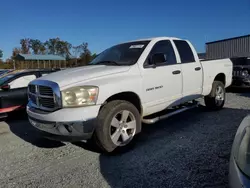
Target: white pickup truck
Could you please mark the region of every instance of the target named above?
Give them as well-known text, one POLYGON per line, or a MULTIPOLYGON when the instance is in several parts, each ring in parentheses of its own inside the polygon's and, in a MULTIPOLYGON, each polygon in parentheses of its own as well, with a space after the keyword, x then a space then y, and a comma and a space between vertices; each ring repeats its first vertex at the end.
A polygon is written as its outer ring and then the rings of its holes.
POLYGON ((218 110, 223 107, 225 100, 225 88, 231 84, 232 80, 232 62, 228 59, 205 61, 200 62, 196 50, 189 41, 176 38, 162 37, 132 41, 116 45, 107 49, 101 53, 87 66, 79 67, 61 71, 37 79, 29 83, 29 102, 27 106, 27 111, 31 124, 39 130, 47 138, 65 141, 76 141, 94 139, 99 147, 107 152, 127 148, 141 131, 142 123, 151 124, 156 122, 161 119, 197 106, 196 99, 204 96, 206 106, 211 109, 218 110))

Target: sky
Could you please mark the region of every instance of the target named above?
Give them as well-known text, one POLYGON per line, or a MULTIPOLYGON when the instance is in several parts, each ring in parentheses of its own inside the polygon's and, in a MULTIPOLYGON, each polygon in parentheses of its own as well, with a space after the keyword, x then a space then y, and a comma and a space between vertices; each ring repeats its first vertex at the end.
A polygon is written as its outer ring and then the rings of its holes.
POLYGON ((14 47, 20 47, 20 39, 25 38, 39 39, 45 41, 50 38, 59 37, 63 40, 67 40, 73 45, 77 45, 83 42, 88 42, 91 53, 98 53, 107 48, 118 43, 130 40, 152 37, 166 36, 182 38, 190 40, 198 52, 205 52, 205 42, 249 34, 250 34, 250 0, 150 0, 128 0, 124 1, 110 0, 41 0, 27 0, 23 1, 17 0, 2 0, 0 7, 0 48, 4 53, 4 59, 10 57, 14 47))

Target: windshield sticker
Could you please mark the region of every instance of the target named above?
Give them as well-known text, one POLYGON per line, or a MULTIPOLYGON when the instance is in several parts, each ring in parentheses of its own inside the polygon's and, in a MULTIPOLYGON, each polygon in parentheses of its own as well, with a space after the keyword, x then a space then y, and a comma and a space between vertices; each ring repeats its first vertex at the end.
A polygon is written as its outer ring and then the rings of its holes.
POLYGON ((143 45, 132 45, 131 44, 130 49, 133 48, 143 48, 145 46, 143 45))

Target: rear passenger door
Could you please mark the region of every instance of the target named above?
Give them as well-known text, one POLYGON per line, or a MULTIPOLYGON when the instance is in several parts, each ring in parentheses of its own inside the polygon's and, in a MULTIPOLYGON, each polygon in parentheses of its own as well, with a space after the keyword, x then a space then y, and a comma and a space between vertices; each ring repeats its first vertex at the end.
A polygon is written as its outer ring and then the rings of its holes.
POLYGON ((7 91, 1 91, 1 108, 5 108, 10 107, 17 106, 21 107, 26 105, 28 101, 27 91, 27 87, 30 81, 32 81, 37 78, 37 77, 36 73, 30 73, 28 74, 18 75, 18 76, 12 79, 7 83, 10 87, 11 88, 7 91))
POLYGON ((179 53, 180 58, 181 62, 181 66, 183 79, 183 87, 182 91, 183 95, 182 103, 185 102, 195 99, 201 95, 202 89, 203 77, 202 68, 199 59, 195 59, 195 57, 193 51, 190 46, 188 42, 183 40, 173 40, 174 43, 179 53))

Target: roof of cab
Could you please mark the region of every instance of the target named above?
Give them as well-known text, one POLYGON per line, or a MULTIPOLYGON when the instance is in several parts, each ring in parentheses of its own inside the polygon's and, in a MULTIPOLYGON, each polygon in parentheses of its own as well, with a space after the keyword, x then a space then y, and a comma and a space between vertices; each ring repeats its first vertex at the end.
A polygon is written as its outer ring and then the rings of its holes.
POLYGON ((129 42, 144 41, 160 40, 180 40, 180 38, 172 37, 155 37, 151 38, 148 38, 140 39, 129 41, 129 42))
POLYGON ((132 42, 147 41, 152 41, 167 40, 182 40, 182 39, 174 37, 155 37, 151 38, 146 38, 142 39, 132 40, 124 42, 119 43, 122 44, 132 42))

